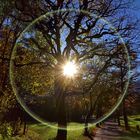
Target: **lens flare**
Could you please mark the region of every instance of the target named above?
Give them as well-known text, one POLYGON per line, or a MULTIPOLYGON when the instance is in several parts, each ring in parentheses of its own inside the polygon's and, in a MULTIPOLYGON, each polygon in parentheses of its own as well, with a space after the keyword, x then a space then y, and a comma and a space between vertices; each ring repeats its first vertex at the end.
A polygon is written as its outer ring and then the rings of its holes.
POLYGON ((63 74, 68 77, 73 77, 77 72, 77 67, 75 63, 73 62, 68 62, 64 65, 63 70, 63 74))
MULTIPOLYGON (((106 23, 115 34, 119 39, 122 43, 125 50, 125 54, 127 61, 128 74, 127 75, 127 80, 124 86, 124 89, 122 93, 117 99, 115 103, 113 104, 111 109, 110 109, 104 114, 99 118, 94 120, 92 123, 88 123, 90 124, 86 127, 91 127, 98 123, 102 122, 104 120, 110 116, 119 106, 123 100, 127 92, 127 89, 129 85, 129 81, 131 76, 130 72, 131 68, 130 63, 130 58, 129 54, 122 37, 120 35, 115 28, 116 27, 113 27, 111 23, 110 23, 104 19, 92 13, 90 13, 87 11, 76 9, 62 9, 60 10, 59 10, 48 12, 43 15, 42 15, 30 23, 21 33, 17 39, 11 54, 10 65, 9 72, 10 78, 10 82, 13 90, 17 99, 17 100, 26 112, 35 119, 43 124, 52 128, 66 130, 64 129, 71 130, 81 130, 85 129, 85 125, 83 124, 79 125, 68 125, 68 127, 67 128, 58 126, 53 122, 54 123, 49 122, 47 119, 43 119, 40 115, 32 110, 27 103, 22 97, 19 91, 22 89, 19 89, 19 85, 16 81, 16 77, 17 70, 15 70, 15 61, 18 55, 17 52, 18 48, 22 46, 19 45, 19 42, 23 40, 23 37, 25 37, 25 34, 32 29, 35 29, 31 27, 33 27, 37 24, 43 20, 45 20, 49 17, 51 17, 55 14, 62 12, 62 13, 67 12, 73 12, 82 13, 88 15, 93 18, 97 19, 97 18, 101 20, 102 22, 106 23)), ((79 64, 77 68, 77 66, 76 63, 72 62, 67 62, 66 64, 61 67, 62 73, 64 76, 71 77, 73 78, 77 73, 77 72, 79 73, 80 71, 79 64)), ((24 80, 19 81, 22 83, 23 81, 24 80)), ((35 32, 34 30, 33 33, 35 32)))

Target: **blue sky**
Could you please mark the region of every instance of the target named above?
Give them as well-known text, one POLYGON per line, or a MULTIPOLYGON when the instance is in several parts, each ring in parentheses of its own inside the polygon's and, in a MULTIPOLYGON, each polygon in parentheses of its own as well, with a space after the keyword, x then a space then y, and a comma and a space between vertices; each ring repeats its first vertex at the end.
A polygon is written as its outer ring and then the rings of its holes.
POLYGON ((135 2, 138 8, 139 7, 140 9, 140 0, 135 0, 135 2))
MULTIPOLYGON (((135 0, 134 7, 135 5, 136 9, 135 12, 137 17, 140 19, 140 0, 135 0)), ((138 68, 137 66, 137 71, 140 72, 140 62, 138 68)), ((138 57, 138 61, 140 61, 140 54, 138 57)), ((139 47, 140 49, 140 46, 139 47)))
POLYGON ((135 0, 134 6, 136 6, 136 13, 139 18, 140 18, 140 0, 135 0))

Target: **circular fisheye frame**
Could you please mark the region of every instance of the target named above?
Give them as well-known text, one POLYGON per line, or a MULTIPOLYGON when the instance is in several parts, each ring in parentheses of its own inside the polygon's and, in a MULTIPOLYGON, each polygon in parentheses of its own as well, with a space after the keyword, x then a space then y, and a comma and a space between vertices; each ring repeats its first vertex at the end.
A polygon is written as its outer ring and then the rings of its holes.
POLYGON ((130 63, 128 51, 123 40, 120 35, 110 23, 104 19, 96 15, 83 10, 69 9, 62 9, 55 11, 49 12, 36 19, 26 27, 17 40, 13 50, 10 62, 10 79, 12 87, 17 99, 20 104, 28 114, 41 123, 56 129, 62 129, 73 130, 85 128, 85 123, 88 128, 102 121, 111 115, 115 111, 122 101, 126 93, 128 87, 130 75, 130 63), (121 64, 127 68, 127 72, 125 77, 126 81, 122 89, 120 82, 120 68, 121 64))

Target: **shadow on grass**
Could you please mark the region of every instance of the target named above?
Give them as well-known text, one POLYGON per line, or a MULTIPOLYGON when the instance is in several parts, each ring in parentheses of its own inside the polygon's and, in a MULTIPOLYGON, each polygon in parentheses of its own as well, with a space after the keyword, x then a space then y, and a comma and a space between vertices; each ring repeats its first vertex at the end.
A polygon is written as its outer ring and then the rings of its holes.
POLYGON ((130 132, 126 132, 121 136, 123 137, 119 139, 121 140, 140 140, 140 133, 135 133, 137 132, 128 131, 130 132))

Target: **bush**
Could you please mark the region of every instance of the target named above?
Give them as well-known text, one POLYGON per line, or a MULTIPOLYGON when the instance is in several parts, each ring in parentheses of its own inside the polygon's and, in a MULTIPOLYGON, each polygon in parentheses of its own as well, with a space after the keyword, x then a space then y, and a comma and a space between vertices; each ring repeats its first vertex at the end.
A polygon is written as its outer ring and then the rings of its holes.
POLYGON ((0 130, 1 136, 3 139, 8 138, 12 136, 13 130, 10 124, 11 123, 3 123, 2 125, 1 123, 0 130))

